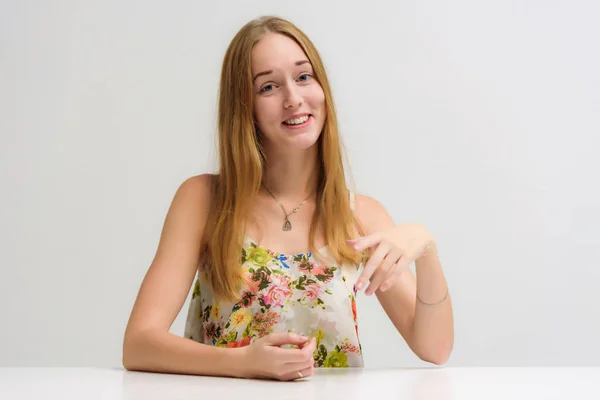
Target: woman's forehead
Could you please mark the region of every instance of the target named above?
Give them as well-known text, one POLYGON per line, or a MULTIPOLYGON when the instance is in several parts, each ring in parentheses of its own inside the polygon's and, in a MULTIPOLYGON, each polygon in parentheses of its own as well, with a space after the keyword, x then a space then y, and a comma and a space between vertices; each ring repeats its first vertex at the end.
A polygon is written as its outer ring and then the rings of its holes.
POLYGON ((299 61, 308 60, 301 47, 292 39, 284 35, 269 33, 262 38, 255 46, 252 51, 251 59, 252 69, 252 73, 255 74, 267 70, 290 69, 295 68, 299 61))

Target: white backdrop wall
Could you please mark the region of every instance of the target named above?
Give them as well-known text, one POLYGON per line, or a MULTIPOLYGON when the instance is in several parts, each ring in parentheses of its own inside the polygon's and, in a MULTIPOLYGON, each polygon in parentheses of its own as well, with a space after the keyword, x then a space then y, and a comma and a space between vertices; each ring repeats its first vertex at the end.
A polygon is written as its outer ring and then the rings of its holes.
MULTIPOLYGON (((456 340, 449 366, 507 366, 600 365, 599 225, 600 71, 598 3, 593 1, 413 1, 253 1, 4 1, 0 1, 0 158, 2 165, 0 289, 0 366, 120 366, 122 334, 139 285, 153 257, 167 208, 178 185, 190 175, 213 171, 217 89, 222 56, 233 35, 248 20, 267 13, 283 16, 300 26, 318 46, 330 76, 356 190, 381 200, 397 222, 422 222, 436 235, 455 310, 456 340)), ((360 326, 367 367, 427 365, 412 355, 373 297, 359 299, 360 326)), ((182 335, 187 302, 171 330, 182 335)))

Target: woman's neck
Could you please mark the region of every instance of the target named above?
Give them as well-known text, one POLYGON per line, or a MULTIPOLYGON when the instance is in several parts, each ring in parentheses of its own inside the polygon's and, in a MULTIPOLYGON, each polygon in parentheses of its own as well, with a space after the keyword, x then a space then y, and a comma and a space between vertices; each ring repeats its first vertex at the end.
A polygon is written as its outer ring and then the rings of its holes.
POLYGON ((286 155, 285 157, 272 155, 268 158, 267 164, 263 172, 263 184, 277 197, 288 201, 301 198, 303 199, 315 192, 318 183, 319 175, 319 171, 317 155, 315 149, 310 148, 304 151, 286 155))

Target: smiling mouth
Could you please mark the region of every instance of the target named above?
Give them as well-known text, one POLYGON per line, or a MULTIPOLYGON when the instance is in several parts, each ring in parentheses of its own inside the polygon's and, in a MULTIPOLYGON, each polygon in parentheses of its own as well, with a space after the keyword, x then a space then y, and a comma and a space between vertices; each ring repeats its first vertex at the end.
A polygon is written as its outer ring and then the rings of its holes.
POLYGON ((305 125, 309 122, 312 117, 312 114, 308 114, 301 117, 290 119, 286 121, 283 122, 283 125, 291 127, 301 126, 305 125))

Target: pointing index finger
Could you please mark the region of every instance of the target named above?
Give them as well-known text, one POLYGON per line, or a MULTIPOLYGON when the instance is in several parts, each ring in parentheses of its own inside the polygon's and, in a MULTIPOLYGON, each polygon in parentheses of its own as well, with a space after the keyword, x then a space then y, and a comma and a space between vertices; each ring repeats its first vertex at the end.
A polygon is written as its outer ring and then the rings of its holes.
POLYGON ((379 245, 375 251, 370 257, 364 268, 363 272, 358 279, 355 288, 358 290, 362 289, 365 285, 371 278, 375 271, 389 251, 389 247, 385 245, 379 245))
POLYGON ((380 234, 374 234, 357 239, 348 241, 355 251, 361 251, 365 249, 373 246, 381 241, 380 234))

